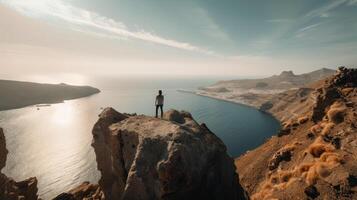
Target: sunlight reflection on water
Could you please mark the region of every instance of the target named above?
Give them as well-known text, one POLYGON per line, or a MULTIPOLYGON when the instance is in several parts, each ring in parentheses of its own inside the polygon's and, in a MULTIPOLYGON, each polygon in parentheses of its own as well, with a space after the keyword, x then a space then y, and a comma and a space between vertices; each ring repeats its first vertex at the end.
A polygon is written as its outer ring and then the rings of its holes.
MULTIPOLYGON (((52 105, 48 107, 40 107, 38 111, 35 106, 0 112, 0 127, 4 128, 9 153, 6 165, 2 172, 16 180, 22 180, 35 175, 38 179, 38 185, 41 198, 47 200, 78 185, 84 181, 98 182, 100 175, 96 168, 95 154, 91 145, 92 136, 91 130, 98 117, 102 107, 111 106, 121 112, 135 113, 150 115, 154 115, 154 97, 157 92, 157 88, 139 89, 124 88, 124 89, 103 90, 100 94, 94 95, 89 97, 52 105)), ((165 101, 169 102, 164 106, 165 111, 171 108, 190 111, 198 122, 205 122, 211 130, 219 136, 226 144, 231 155, 236 156, 259 145, 268 137, 276 133, 280 124, 270 116, 248 107, 190 94, 177 92, 178 87, 174 89, 164 89, 165 101)))
POLYGON ((93 151, 90 147, 91 141, 91 129, 97 117, 92 113, 99 113, 99 110, 86 107, 85 102, 77 103, 84 100, 75 100, 46 107, 42 107, 38 110, 34 107, 29 107, 17 110, 2 112, 6 115, 0 117, 5 118, 0 125, 4 128, 7 140, 7 147, 10 152, 4 172, 17 180, 21 180, 33 175, 38 178, 41 197, 45 199, 51 198, 55 195, 68 190, 84 181, 98 182, 99 173, 96 169, 95 156, 93 151))

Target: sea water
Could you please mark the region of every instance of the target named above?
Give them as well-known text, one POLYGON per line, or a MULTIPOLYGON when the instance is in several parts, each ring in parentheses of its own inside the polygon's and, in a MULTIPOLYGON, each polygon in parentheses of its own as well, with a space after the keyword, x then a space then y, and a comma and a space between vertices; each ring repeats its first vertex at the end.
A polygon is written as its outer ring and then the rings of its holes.
POLYGON ((158 80, 142 79, 138 80, 132 79, 114 79, 93 81, 92 85, 101 89, 101 93, 84 98, 66 101, 61 103, 39 108, 32 106, 24 108, 0 112, 0 127, 4 127, 7 145, 9 152, 7 162, 2 172, 18 181, 35 176, 38 180, 39 194, 44 199, 50 199, 61 193, 69 190, 85 181, 95 182, 99 180, 100 174, 96 168, 95 155, 91 144, 92 137, 91 130, 102 109, 110 106, 121 112, 143 114, 154 116, 155 112, 154 101, 159 89, 163 90, 165 98, 164 110, 173 109, 189 111, 199 123, 204 123, 226 144, 228 152, 232 157, 236 157, 247 151, 255 148, 277 132, 279 128, 279 122, 269 115, 250 107, 179 91, 177 90, 191 90, 214 83, 215 79, 188 79, 162 79, 158 80))

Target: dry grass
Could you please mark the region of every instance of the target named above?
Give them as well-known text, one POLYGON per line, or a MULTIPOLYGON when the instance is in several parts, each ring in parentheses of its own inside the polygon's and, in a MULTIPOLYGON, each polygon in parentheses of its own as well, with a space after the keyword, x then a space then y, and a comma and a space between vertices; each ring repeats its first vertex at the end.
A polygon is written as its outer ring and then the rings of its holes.
POLYGON ((344 121, 344 117, 346 109, 345 103, 338 101, 335 102, 330 107, 330 108, 327 113, 327 117, 329 121, 334 123, 336 124, 340 123, 344 121))
POLYGON ((309 119, 307 116, 303 116, 303 117, 298 118, 298 120, 297 120, 299 124, 303 124, 307 122, 309 119))
POLYGON ((310 132, 317 136, 318 135, 319 135, 322 130, 322 127, 318 124, 315 125, 310 128, 310 132))
MULTIPOLYGON (((334 152, 335 148, 330 144, 324 142, 322 137, 318 137, 313 144, 312 144, 306 149, 315 158, 313 162, 303 163, 299 165, 291 170, 278 170, 274 173, 268 174, 267 181, 263 183, 260 191, 256 193, 252 196, 252 200, 268 200, 272 199, 275 191, 283 190, 287 188, 292 183, 297 180, 304 179, 307 185, 312 185, 316 184, 317 180, 326 178, 331 174, 332 170, 336 167, 342 162, 342 158, 338 153, 334 152)), ((288 145, 283 148, 290 149, 294 149, 297 144, 293 143, 292 145, 288 145)))
POLYGON ((320 135, 325 136, 330 134, 331 132, 331 131, 335 125, 334 123, 328 122, 326 123, 322 123, 321 125, 323 128, 320 134, 320 135))
POLYGON ((262 190, 255 194, 250 198, 253 200, 269 200, 276 199, 272 196, 274 191, 281 190, 285 190, 293 181, 297 180, 295 177, 294 171, 286 171, 279 170, 276 174, 272 175, 268 180, 268 182, 265 182, 262 187, 262 190))
POLYGON ((350 94, 348 93, 350 93, 355 89, 352 87, 347 88, 342 89, 342 91, 341 91, 345 97, 346 96, 350 94))
POLYGON ((323 137, 318 137, 313 144, 312 144, 308 147, 308 151, 312 156, 316 158, 320 158, 321 155, 326 152, 331 152, 335 150, 334 146, 330 144, 324 142, 322 138, 323 137))
POLYGON ((282 125, 283 129, 290 129, 292 125, 291 122, 292 121, 286 121, 288 122, 284 122, 282 125))

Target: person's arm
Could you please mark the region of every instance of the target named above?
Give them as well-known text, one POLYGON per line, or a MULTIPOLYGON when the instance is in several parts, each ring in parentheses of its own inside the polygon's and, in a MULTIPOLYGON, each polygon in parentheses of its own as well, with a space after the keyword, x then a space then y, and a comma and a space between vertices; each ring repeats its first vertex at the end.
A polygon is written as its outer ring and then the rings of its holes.
POLYGON ((156 95, 155 103, 155 107, 157 105, 158 101, 158 97, 156 95))

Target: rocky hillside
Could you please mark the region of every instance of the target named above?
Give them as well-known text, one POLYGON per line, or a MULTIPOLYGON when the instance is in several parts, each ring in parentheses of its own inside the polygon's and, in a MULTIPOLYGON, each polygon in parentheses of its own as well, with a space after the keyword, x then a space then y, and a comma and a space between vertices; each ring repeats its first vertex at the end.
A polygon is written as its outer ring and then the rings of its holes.
POLYGON ((236 159, 236 165, 240 175, 240 182, 253 199, 259 200, 270 199, 357 199, 357 80, 357 69, 340 68, 336 75, 305 88, 282 93, 274 97, 264 109, 273 114, 282 121, 283 125, 281 132, 256 149, 247 153, 236 159))
POLYGON ((306 86, 318 80, 325 78, 334 74, 335 70, 328 69, 324 68, 314 71, 307 73, 297 75, 292 72, 294 71, 284 71, 279 75, 274 75, 270 77, 259 79, 247 79, 239 80, 221 81, 213 85, 216 87, 222 86, 222 88, 226 87, 231 88, 254 89, 260 89, 281 90, 285 90, 293 88, 298 88, 306 86))
POLYGON ((5 80, 0 80, 0 90, 1 94, 0 103, 0 110, 6 110, 10 109, 19 108, 31 105, 49 103, 58 103, 67 100, 89 96, 100 92, 99 89, 88 86, 73 86, 65 84, 42 84, 36 83, 15 81, 5 80))
POLYGON ((200 89, 196 91, 196 94, 225 100, 238 103, 242 103, 248 105, 258 108, 265 102, 271 98, 276 97, 276 94, 290 90, 309 87, 312 83, 330 76, 334 74, 336 70, 334 70, 324 68, 319 70, 304 74, 296 75, 291 71, 284 71, 279 75, 275 75, 267 78, 259 79, 229 80, 231 81, 221 81, 211 86, 205 87, 200 89))
POLYGON ((233 159, 228 156, 225 146, 220 139, 211 132, 204 124, 200 125, 195 121, 189 113, 172 110, 165 113, 164 120, 146 116, 132 116, 120 113, 108 107, 101 113, 100 118, 93 128, 93 146, 95 150, 98 167, 102 175, 99 183, 104 192, 106 199, 126 199, 130 200, 143 199, 245 199, 245 193, 239 183, 234 164, 233 159))
MULTIPOLYGON (((25 180, 23 181, 17 182, 6 176, 0 172, 0 199, 3 200, 37 200, 37 179, 33 177, 25 180)), ((4 167, 5 167, 6 160, 8 152, 6 148, 6 146, 5 137, 2 129, 0 127, 0 170, 4 167)))

